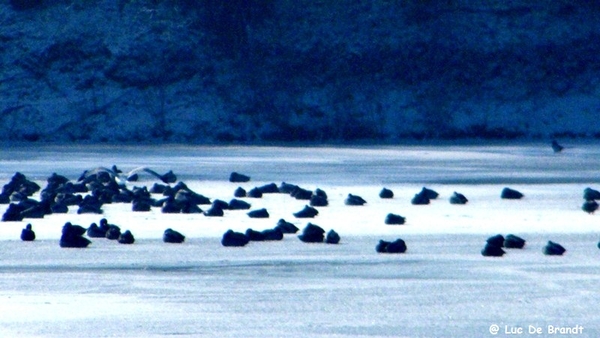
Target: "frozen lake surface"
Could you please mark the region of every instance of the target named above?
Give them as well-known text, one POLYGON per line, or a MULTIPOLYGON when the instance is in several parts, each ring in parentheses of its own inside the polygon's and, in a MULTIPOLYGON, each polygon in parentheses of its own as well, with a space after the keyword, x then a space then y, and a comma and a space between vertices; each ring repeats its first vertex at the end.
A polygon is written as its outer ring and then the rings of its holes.
MULTIPOLYGON (((521 328, 524 336, 552 336, 549 327, 583 327, 579 336, 600 337, 600 230, 600 218, 581 211, 583 188, 600 188, 600 148, 595 144, 576 144, 555 155, 547 144, 486 146, 282 147, 105 146, 5 146, 0 155, 0 182, 6 184, 17 170, 44 187, 46 178, 55 172, 75 181, 84 170, 115 164, 125 172, 144 165, 160 173, 171 170, 191 189, 213 199, 230 200, 236 187, 250 188, 273 182, 289 182, 311 190, 319 187, 329 194, 329 206, 320 208, 316 219, 295 219, 292 214, 307 204, 283 194, 268 194, 259 199, 246 198, 253 208, 267 208, 269 219, 250 219, 244 211, 227 211, 224 217, 209 218, 199 214, 162 214, 158 208, 146 213, 132 213, 130 204, 105 204, 103 215, 76 215, 76 210, 25 221, 0 223, 0 337, 144 337, 185 336, 246 337, 484 337, 517 335, 521 328), (248 228, 259 230, 273 228, 281 217, 303 228, 309 220, 327 230, 334 229, 342 236, 340 245, 306 244, 289 234, 280 242, 253 242, 242 248, 222 248, 219 237, 228 229, 244 232, 248 228), (67 220, 86 227, 103 217, 136 235, 136 244, 129 246, 98 238, 86 249, 61 249, 58 244, 62 226, 67 220), (528 240, 524 250, 511 249, 501 258, 484 258, 480 253, 487 237, 497 234, 516 234, 528 240), (374 247, 380 239, 391 240, 402 237, 409 248, 404 255, 377 254, 374 247), (425 207, 410 205, 410 200, 424 185, 437 191, 441 196, 425 207), (188 236, 181 245, 161 243, 162 232, 170 226, 188 236), (544 256, 541 249, 551 239, 568 249, 563 257, 544 256), (523 200, 500 200, 500 192, 506 185, 526 194, 523 200), (19 241, 20 230, 31 222, 39 240, 29 243, 19 241), (345 206, 343 202, 348 193, 360 195, 369 202, 363 206, 345 206), (383 224, 387 213, 405 215, 407 224, 394 226, 383 224), (447 201, 454 190, 467 195, 468 205, 452 205, 447 201), (249 183, 228 183, 232 170, 252 176, 249 183), (395 191, 395 199, 383 200, 377 196, 383 186, 395 191), (542 334, 528 334, 531 328, 540 328, 542 334), (498 325, 498 335, 490 333, 491 325, 498 325)), ((150 186, 157 180, 145 175, 140 181, 127 186, 150 186)))

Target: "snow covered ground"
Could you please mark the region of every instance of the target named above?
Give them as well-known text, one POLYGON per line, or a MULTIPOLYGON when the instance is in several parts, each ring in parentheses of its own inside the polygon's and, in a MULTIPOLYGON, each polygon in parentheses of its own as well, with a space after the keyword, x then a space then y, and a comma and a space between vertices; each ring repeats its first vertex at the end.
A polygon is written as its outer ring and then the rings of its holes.
MULTIPOLYGON (((227 211, 224 218, 209 218, 201 215, 161 214, 159 209, 146 213, 133 213, 129 204, 104 205, 105 215, 77 215, 75 208, 67 214, 47 216, 43 219, 0 223, 0 337, 140 337, 185 336, 253 337, 362 336, 420 337, 565 336, 566 328, 582 327, 578 336, 600 337, 600 249, 600 218, 580 211, 584 187, 600 188, 600 148, 595 144, 576 144, 555 155, 547 144, 496 145, 351 147, 307 147, 75 146, 5 146, 0 155, 0 183, 6 183, 17 170, 44 187, 46 178, 55 171, 75 181, 84 170, 115 164, 125 172, 144 165, 160 173, 171 170, 193 190, 208 197, 229 201, 238 185, 248 189, 268 183, 290 182, 308 189, 321 188, 328 193, 330 206, 320 208, 316 219, 296 219, 291 215, 307 204, 283 194, 269 194, 259 199, 246 199, 254 209, 266 207, 271 216, 267 219, 250 219, 244 211, 227 211), (327 230, 334 229, 342 236, 340 245, 306 244, 289 234, 280 242, 252 242, 244 248, 222 248, 219 237, 228 229, 244 231, 248 228, 260 230, 274 227, 281 217, 303 228, 309 220, 327 230), (88 249, 62 249, 57 245, 62 225, 67 221, 86 226, 102 217, 134 233, 137 242, 132 247, 96 238, 88 249), (480 253, 487 237, 497 234, 516 234, 528 240, 524 250, 509 250, 503 258, 485 258, 480 253), (374 247, 380 239, 391 240, 403 238, 409 249, 402 255, 376 254, 374 247), (437 190, 441 197, 426 206, 412 206, 409 199, 424 186, 437 190), (168 226, 187 235, 184 245, 163 244, 161 234, 168 226), (548 239, 562 244, 568 251, 561 257, 545 257, 541 251, 548 239), (20 242, 19 233, 26 223, 32 223, 38 239, 31 243, 20 242), (500 200, 500 192, 506 185, 526 194, 523 200, 500 200), (385 214, 392 212, 407 217, 405 225, 384 225, 385 214), (360 195, 369 202, 363 206, 345 206, 343 202, 348 193, 360 195), (238 184, 226 181, 233 170, 252 176, 251 182, 238 184), (468 205, 451 205, 447 200, 454 190, 467 195, 468 205), (384 201, 377 196, 383 186, 393 190, 396 198, 384 201), (552 327, 564 328, 553 335, 552 327), (500 330, 493 336, 494 325, 500 330)), ((133 185, 151 185, 156 181, 149 175, 133 185)))

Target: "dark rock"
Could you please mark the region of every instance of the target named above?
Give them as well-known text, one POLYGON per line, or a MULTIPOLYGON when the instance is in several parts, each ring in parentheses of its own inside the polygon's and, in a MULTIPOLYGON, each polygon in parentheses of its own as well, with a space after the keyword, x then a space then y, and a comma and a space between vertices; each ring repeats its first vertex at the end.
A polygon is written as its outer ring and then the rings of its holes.
POLYGON ((248 182, 250 181, 250 177, 246 175, 235 172, 230 173, 229 182, 239 183, 248 182))
POLYGON ((324 240, 324 236, 325 232, 322 228, 317 225, 310 223, 309 222, 305 228, 304 228, 302 233, 298 237, 302 242, 311 243, 322 243, 324 240))
POLYGON ((266 209, 262 208, 263 209, 259 209, 253 210, 247 213, 247 215, 251 218, 268 218, 269 216, 269 214, 266 209))
POLYGON ((508 234, 505 238, 503 244, 504 248, 511 248, 522 249, 524 246, 526 242, 525 240, 517 236, 512 234, 508 234))
POLYGON ((581 208, 582 208, 582 210, 590 214, 592 214, 598 209, 599 205, 595 200, 588 200, 584 202, 581 208))
POLYGON ((228 209, 233 210, 246 210, 251 208, 251 204, 241 200, 235 199, 233 199, 229 202, 228 207, 229 205, 228 209))
POLYGON ((119 244, 133 244, 135 241, 135 239, 131 232, 128 230, 121 234, 120 235, 117 240, 119 244))
POLYGON ((450 198, 450 204, 454 204, 463 205, 467 203, 468 201, 468 200, 463 194, 455 192, 453 192, 453 194, 450 198))
POLYGON ((482 249, 481 254, 486 257, 499 257, 504 256, 505 252, 500 246, 493 245, 489 243, 486 243, 485 247, 482 249))
POLYGON ((35 233, 32 229, 32 225, 31 224, 27 224, 25 228, 22 231, 20 237, 22 241, 34 241, 36 236, 35 237, 35 233))
POLYGON ((325 243, 330 244, 337 244, 340 242, 340 238, 339 234, 332 229, 333 230, 328 231, 325 239, 325 243))
POLYGON ((379 195, 380 198, 385 199, 390 199, 394 197, 394 195, 393 191, 384 187, 380 192, 379 195))
POLYGON ((283 233, 286 234, 295 234, 299 229, 293 224, 284 220, 285 219, 280 219, 277 224, 276 227, 278 229, 283 233))
POLYGON ((542 251, 543 251, 544 255, 563 255, 566 250, 564 247, 557 243, 551 241, 547 241, 549 242, 544 247, 542 251))
POLYGON ((511 188, 506 187, 502 190, 501 194, 501 198, 504 199, 521 199, 524 195, 520 192, 516 190, 511 189, 511 188))
POLYGON ((392 225, 401 225, 405 223, 405 217, 403 217, 399 215, 391 213, 388 213, 385 219, 385 224, 392 225))
POLYGON ((306 205, 303 209, 295 213, 293 213, 294 217, 299 218, 314 218, 319 213, 318 210, 310 206, 306 205))
POLYGON ((221 240, 221 244, 224 246, 229 247, 242 247, 246 245, 251 240, 245 234, 237 232, 235 232, 230 229, 225 232, 221 240))
POLYGON ((367 203, 362 197, 356 195, 348 194, 347 198, 345 199, 344 204, 350 206, 361 206, 367 203))
POLYGON ((163 236, 163 242, 168 243, 183 243, 185 239, 184 235, 170 228, 169 228, 164 231, 163 236))

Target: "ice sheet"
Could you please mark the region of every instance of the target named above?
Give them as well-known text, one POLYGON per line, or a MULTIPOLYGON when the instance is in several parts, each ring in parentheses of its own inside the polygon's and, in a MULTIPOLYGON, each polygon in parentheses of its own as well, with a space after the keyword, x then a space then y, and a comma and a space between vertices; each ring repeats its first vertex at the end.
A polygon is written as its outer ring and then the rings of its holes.
MULTIPOLYGON (((247 188, 284 180, 311 189, 319 187, 328 193, 331 206, 320 208, 316 219, 300 220, 291 215, 307 204, 284 195, 266 195, 260 199, 246 199, 256 208, 266 207, 272 216, 267 219, 249 219, 243 211, 227 211, 224 218, 208 218, 201 215, 162 215, 158 209, 148 213, 133 213, 127 204, 106 204, 104 215, 77 215, 73 209, 67 215, 48 215, 44 219, 0 223, 0 336, 96 337, 201 336, 238 337, 294 336, 491 337, 490 325, 499 324, 499 337, 521 328, 540 327, 548 337, 548 325, 584 326, 582 337, 599 337, 600 250, 596 246, 600 237, 598 216, 580 211, 583 188, 598 185, 599 154, 596 146, 583 144, 561 154, 552 154, 545 145, 360 147, 350 148, 226 147, 115 147, 109 146, 14 148, 3 150, 0 157, 0 177, 4 183, 18 170, 42 185, 53 171, 75 180, 84 169, 115 164, 126 171, 144 165, 161 172, 172 169, 190 188, 211 198, 230 200, 237 185, 247 188), (251 243, 243 248, 223 248, 218 241, 224 230, 266 229, 274 226, 283 217, 301 228, 309 221, 338 232, 342 238, 340 245, 306 244, 289 234, 282 242, 251 243), (132 247, 97 238, 88 249, 61 249, 57 243, 64 221, 87 226, 103 217, 133 232, 137 240, 132 247), (502 258, 484 258, 479 253, 488 235, 514 233, 528 239, 524 250, 511 250, 502 258), (379 239, 391 240, 403 237, 409 249, 405 255, 379 255, 373 250, 379 239), (409 199, 425 185, 441 193, 439 199, 426 206, 412 206, 409 199), (171 245, 160 242, 163 229, 173 227, 188 236, 184 245, 171 245), (540 250, 549 239, 560 243, 568 249, 563 257, 545 257, 540 250), (30 244, 17 239, 22 226, 32 222, 39 240, 30 244), (510 186, 525 193, 525 199, 511 202, 499 198, 502 187, 510 186), (382 223, 388 211, 407 217, 406 225, 390 226, 382 223), (233 170, 252 175, 252 182, 240 184, 226 182, 233 170), (357 208, 342 204, 348 193, 361 195, 368 203, 357 208), (467 206, 449 205, 448 198, 456 190, 470 198, 467 206), (383 200, 376 195, 384 185, 394 191, 395 199, 383 200)), ((151 185, 155 180, 146 176, 135 185, 151 185)))

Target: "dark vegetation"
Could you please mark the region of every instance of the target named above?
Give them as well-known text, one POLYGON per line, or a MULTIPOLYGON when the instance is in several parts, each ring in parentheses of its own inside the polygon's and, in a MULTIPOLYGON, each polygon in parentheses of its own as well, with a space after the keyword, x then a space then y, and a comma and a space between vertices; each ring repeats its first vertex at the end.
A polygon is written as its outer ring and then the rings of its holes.
POLYGON ((293 141, 316 142, 412 139, 456 139, 461 138, 510 139, 528 137, 598 137, 600 128, 595 117, 597 106, 595 74, 600 70, 600 26, 597 6, 558 1, 548 5, 525 2, 472 4, 464 1, 347 2, 307 1, 228 0, 56 1, 10 0, 9 5, 0 5, 0 14, 8 18, 0 31, 3 68, 10 69, 0 80, 0 89, 6 94, 0 104, 0 127, 4 139, 32 141, 68 141, 135 142, 151 140, 185 142, 232 142, 293 141), (575 102, 575 106, 557 107, 556 102, 575 102), (579 122, 565 126, 574 118, 579 122), (118 123, 125 118, 127 127, 118 123))

